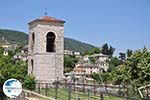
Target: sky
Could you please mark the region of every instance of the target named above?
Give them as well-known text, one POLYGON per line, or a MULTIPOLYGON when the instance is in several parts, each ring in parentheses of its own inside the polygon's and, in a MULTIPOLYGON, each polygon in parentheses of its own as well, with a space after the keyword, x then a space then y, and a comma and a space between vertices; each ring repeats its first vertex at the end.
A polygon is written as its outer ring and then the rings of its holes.
POLYGON ((74 39, 94 45, 99 47, 106 43, 116 48, 115 55, 116 55, 120 52, 126 52, 127 49, 132 49, 134 50, 141 49, 145 46, 150 49, 150 0, 0 0, 0 28, 5 29, 11 29, 21 31, 28 33, 28 25, 27 23, 33 20, 42 16, 47 12, 48 16, 52 16, 56 18, 61 19, 66 21, 65 26, 65 37, 73 38, 74 39))

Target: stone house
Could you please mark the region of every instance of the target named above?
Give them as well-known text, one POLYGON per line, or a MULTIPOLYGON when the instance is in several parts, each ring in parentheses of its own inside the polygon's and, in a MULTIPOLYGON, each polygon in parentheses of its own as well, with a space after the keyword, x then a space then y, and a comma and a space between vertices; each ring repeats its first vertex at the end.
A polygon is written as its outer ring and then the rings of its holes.
POLYGON ((77 64, 75 68, 73 70, 74 73, 78 75, 78 74, 83 75, 83 74, 88 75, 90 75, 94 73, 98 73, 102 71, 104 69, 102 69, 97 66, 91 64, 87 64, 81 65, 83 64, 77 64))

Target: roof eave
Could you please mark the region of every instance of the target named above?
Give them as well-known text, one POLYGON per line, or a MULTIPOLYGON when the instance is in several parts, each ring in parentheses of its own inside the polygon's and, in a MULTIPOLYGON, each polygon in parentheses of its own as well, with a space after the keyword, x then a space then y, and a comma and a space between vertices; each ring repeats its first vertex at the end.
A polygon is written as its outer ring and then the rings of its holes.
POLYGON ((44 22, 48 23, 52 22, 65 23, 65 21, 61 20, 44 20, 40 19, 36 19, 28 23, 30 25, 36 22, 44 22))

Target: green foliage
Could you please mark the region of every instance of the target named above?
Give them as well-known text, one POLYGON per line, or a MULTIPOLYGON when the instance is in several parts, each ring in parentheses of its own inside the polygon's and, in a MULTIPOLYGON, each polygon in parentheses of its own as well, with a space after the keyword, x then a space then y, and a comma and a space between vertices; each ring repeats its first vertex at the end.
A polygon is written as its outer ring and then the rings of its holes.
POLYGON ((99 83, 101 82, 101 78, 100 78, 99 74, 94 73, 90 76, 99 83))
POLYGON ((150 72, 149 74, 150 70, 150 51, 147 50, 147 48, 143 48, 145 49, 135 51, 131 57, 127 60, 126 65, 127 66, 129 67, 129 72, 130 70, 132 83, 133 84, 138 87, 144 85, 145 85, 150 82, 150 72))
POLYGON ((64 59, 64 65, 65 67, 69 67, 74 68, 76 62, 77 64, 78 60, 78 59, 74 57, 70 56, 65 56, 64 59))
POLYGON ((66 71, 64 72, 68 72, 72 70, 75 66, 75 65, 78 61, 78 59, 72 56, 66 56, 68 55, 64 56, 64 66, 66 71))
POLYGON ((84 53, 92 49, 93 48, 95 48, 95 46, 85 43, 72 39, 68 38, 65 38, 64 41, 64 48, 67 50, 69 50, 81 52, 81 54, 86 54, 84 53))
POLYGON ((27 66, 26 62, 22 61, 16 61, 14 60, 12 55, 4 56, 1 54, 0 57, 1 55, 0 60, 0 82, 1 86, 7 79, 13 78, 17 79, 28 89, 32 89, 34 88, 32 87, 36 84, 33 84, 34 82, 34 78, 33 78, 29 76, 27 76, 27 66), (31 87, 26 87, 28 86, 30 86, 28 85, 33 86, 31 87))
POLYGON ((0 47, 0 58, 1 56, 2 55, 4 50, 2 50, 4 49, 0 47))
POLYGON ((101 50, 102 54, 109 55, 111 58, 113 54, 115 50, 116 49, 111 46, 109 47, 107 43, 105 43, 102 47, 102 52, 101 50))
POLYGON ((109 52, 109 48, 107 43, 103 45, 102 48, 102 53, 107 55, 109 52))
POLYGON ((86 54, 83 55, 90 55, 97 54, 101 53, 100 49, 95 47, 96 48, 93 48, 90 50, 84 53, 86 54))
POLYGON ((110 73, 106 72, 105 73, 101 73, 101 76, 104 83, 106 84, 112 81, 112 77, 110 73))
POLYGON ((72 71, 74 69, 69 67, 64 67, 64 73, 67 73, 72 71))
POLYGON ((112 71, 112 73, 111 73, 113 78, 112 78, 115 84, 120 84, 125 83, 130 81, 131 74, 130 73, 128 67, 127 67, 124 65, 120 65, 119 67, 115 67, 112 71))
POLYGON ((150 72, 149 74, 150 70, 150 51, 147 50, 147 48, 143 48, 145 49, 135 51, 131 56, 126 59, 124 63, 118 67, 116 67, 113 69, 111 73, 113 77, 113 81, 117 84, 124 83, 129 83, 135 86, 136 87, 137 87, 149 84, 150 80, 150 72))
POLYGON ((11 43, 22 44, 24 45, 27 44, 28 39, 28 35, 26 33, 17 31, 4 29, 0 29, 0 36, 1 40, 0 38, 1 41, 0 42, 4 42, 2 41, 2 37, 5 37, 6 40, 11 43))
POLYGON ((92 78, 98 82, 96 83, 101 83, 101 84, 105 83, 106 84, 110 82, 111 82, 112 78, 111 73, 105 72, 107 73, 101 73, 97 74, 95 73, 91 75, 92 78))
POLYGON ((119 55, 119 57, 122 63, 123 64, 126 59, 126 53, 124 53, 120 52, 119 55))
POLYGON ((133 51, 130 49, 129 50, 128 48, 126 53, 128 58, 132 56, 131 55, 133 54, 133 51))
POLYGON ((35 90, 35 85, 36 81, 35 83, 35 78, 31 76, 27 75, 26 75, 24 79, 24 81, 23 86, 27 89, 31 90, 35 90))
POLYGON ((95 64, 96 60, 96 58, 94 57, 89 57, 90 63, 95 64))
POLYGON ((116 67, 117 67, 122 64, 120 60, 116 57, 112 57, 111 59, 107 61, 109 66, 108 72, 109 71, 110 72, 116 67))
POLYGON ((124 59, 124 55, 126 54, 123 54, 124 63, 122 63, 120 62, 122 61, 115 57, 113 57, 108 61, 109 65, 109 72, 97 74, 93 74, 92 77, 100 83, 101 83, 101 79, 102 81, 103 79, 104 83, 112 82, 114 84, 128 84, 132 85, 137 88, 141 86, 142 86, 146 85, 150 83, 150 52, 147 48, 143 48, 145 49, 138 50, 134 52, 130 53, 127 59, 124 59))
POLYGON ((23 45, 21 45, 17 47, 14 52, 16 53, 16 54, 21 52, 21 50, 23 47, 23 45))

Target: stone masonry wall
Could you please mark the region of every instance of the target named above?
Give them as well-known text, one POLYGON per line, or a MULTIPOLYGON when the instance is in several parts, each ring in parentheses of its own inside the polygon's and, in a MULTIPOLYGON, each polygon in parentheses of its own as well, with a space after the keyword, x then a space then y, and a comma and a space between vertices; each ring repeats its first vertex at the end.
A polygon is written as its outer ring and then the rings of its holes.
POLYGON ((32 71, 33 73, 33 75, 38 82, 50 82, 55 81, 58 76, 59 81, 60 80, 63 78, 63 70, 64 70, 63 66, 64 60, 63 61, 64 55, 63 56, 64 44, 64 28, 62 24, 58 23, 44 23, 40 22, 29 26, 29 46, 28 67, 28 72, 30 75, 32 71), (54 33, 56 37, 55 42, 55 48, 56 52, 46 52, 46 36, 48 32, 52 32, 54 33), (35 39, 33 53, 31 49, 32 41, 32 33, 36 34, 35 35, 35 39), (31 63, 31 59, 33 59, 33 68, 31 64, 31 63))

